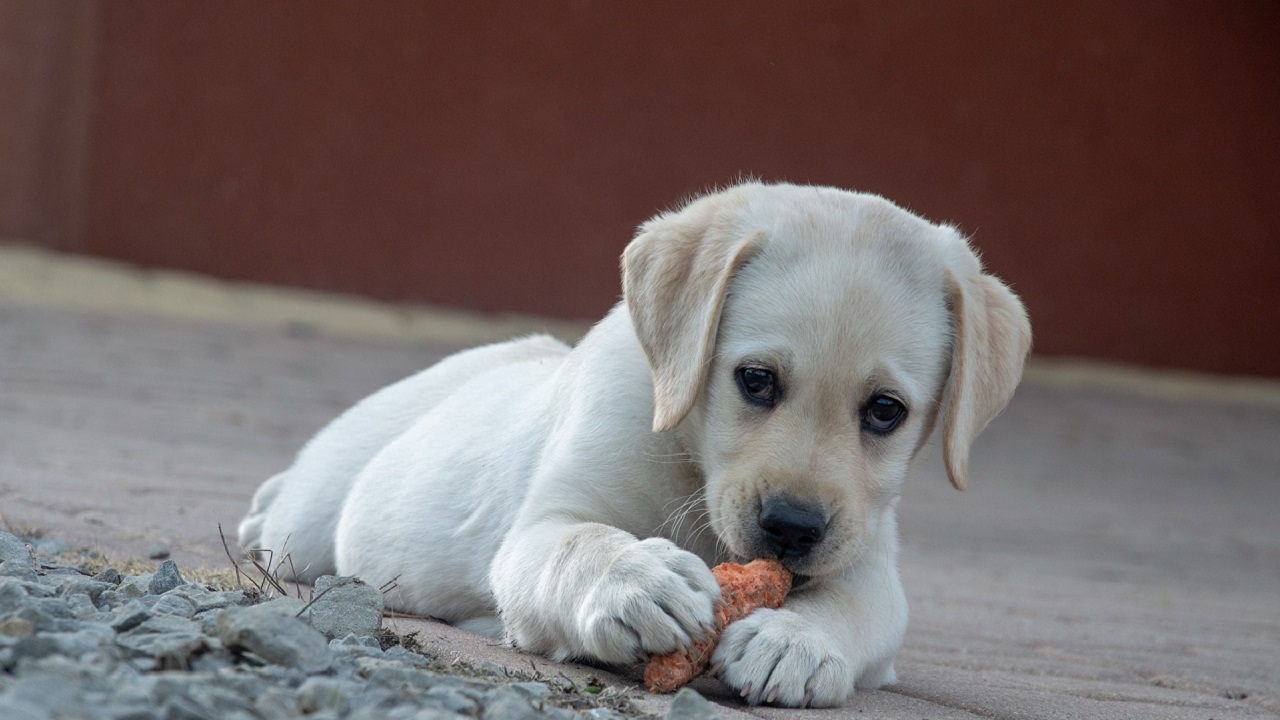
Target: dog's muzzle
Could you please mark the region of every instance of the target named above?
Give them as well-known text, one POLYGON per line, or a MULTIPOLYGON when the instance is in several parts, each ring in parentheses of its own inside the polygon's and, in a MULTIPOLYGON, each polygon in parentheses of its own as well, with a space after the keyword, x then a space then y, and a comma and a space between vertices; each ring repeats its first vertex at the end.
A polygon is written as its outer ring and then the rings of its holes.
POLYGON ((780 560, 803 558, 822 541, 829 520, 821 510, 811 505, 793 500, 784 496, 776 496, 763 501, 758 521, 759 526, 763 532, 763 538, 769 550, 780 560))

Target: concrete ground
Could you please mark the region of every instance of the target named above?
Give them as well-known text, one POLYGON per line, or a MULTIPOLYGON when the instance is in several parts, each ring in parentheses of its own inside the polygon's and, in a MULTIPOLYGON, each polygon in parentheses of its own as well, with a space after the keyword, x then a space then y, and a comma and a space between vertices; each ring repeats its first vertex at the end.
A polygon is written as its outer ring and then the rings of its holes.
MULTIPOLYGON (((721 704, 725 717, 1044 718, 1277 718, 1280 708, 1280 395, 1277 384, 1034 362, 1008 411, 980 438, 972 457, 970 491, 950 489, 935 448, 918 462, 902 501, 903 572, 913 616, 893 687, 859 694, 842 710, 798 711, 743 707, 710 680, 696 686, 721 704)), ((259 481, 284 468, 307 437, 353 401, 466 343, 537 326, 528 318, 506 319, 499 326, 474 318, 154 273, 0 245, 0 512, 12 529, 36 528, 118 558, 144 557, 153 543, 167 543, 180 567, 227 565, 216 525, 233 540, 235 527, 259 481)), ((453 656, 633 685, 634 669, 614 674, 579 666, 557 666, 446 626, 413 619, 388 619, 453 656)), ((641 697, 653 712, 662 712, 663 698, 641 697)))

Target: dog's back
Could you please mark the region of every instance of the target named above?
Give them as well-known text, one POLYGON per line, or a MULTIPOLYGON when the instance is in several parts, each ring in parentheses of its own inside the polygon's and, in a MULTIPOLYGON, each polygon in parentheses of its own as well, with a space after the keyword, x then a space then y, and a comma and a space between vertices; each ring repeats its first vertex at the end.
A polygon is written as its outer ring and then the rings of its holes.
POLYGON ((565 344, 549 336, 537 335, 468 350, 449 356, 426 370, 386 387, 356 404, 324 428, 300 451, 292 467, 266 481, 255 494, 249 511, 239 525, 239 542, 245 549, 262 551, 262 558, 284 577, 309 582, 322 575, 336 573, 334 538, 339 515, 348 491, 360 472, 379 452, 408 429, 417 420, 476 375, 505 365, 542 358, 559 360, 570 350, 565 344))

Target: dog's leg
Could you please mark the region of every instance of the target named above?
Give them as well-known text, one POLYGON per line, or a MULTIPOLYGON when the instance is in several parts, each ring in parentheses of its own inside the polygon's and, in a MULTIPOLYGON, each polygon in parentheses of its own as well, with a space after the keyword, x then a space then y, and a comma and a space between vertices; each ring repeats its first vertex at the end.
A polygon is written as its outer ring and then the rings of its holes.
POLYGON ((751 704, 772 703, 788 706, 840 706, 856 687, 876 688, 894 681, 892 658, 901 644, 907 624, 907 606, 895 563, 872 562, 791 594, 782 610, 763 609, 728 627, 711 661, 715 674, 751 704))
POLYGON ((706 634, 712 625, 714 604, 719 598, 719 587, 704 561, 663 538, 639 539, 615 527, 589 522, 544 521, 509 532, 496 557, 490 577, 508 638, 524 650, 546 654, 556 659, 591 659, 608 663, 628 663, 675 650, 706 634))
POLYGON ((268 510, 275 501, 285 483, 286 473, 279 473, 266 481, 255 493, 252 499, 250 510, 242 520, 238 528, 238 540, 241 547, 251 551, 263 547, 262 538, 268 510))

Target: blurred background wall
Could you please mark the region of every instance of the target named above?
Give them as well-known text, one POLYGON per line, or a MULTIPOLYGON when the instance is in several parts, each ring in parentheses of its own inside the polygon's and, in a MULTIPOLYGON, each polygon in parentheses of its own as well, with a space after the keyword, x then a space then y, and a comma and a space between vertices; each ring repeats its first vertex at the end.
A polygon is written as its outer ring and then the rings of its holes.
POLYGON ((617 258, 638 222, 689 194, 745 176, 867 189, 972 234, 989 267, 1026 299, 1036 331, 1036 352, 1229 373, 1280 376, 1280 4, 1273 2, 763 2, 347 2, 0 0, 0 234, 62 250, 244 279, 471 308, 592 318, 618 299, 617 258))

